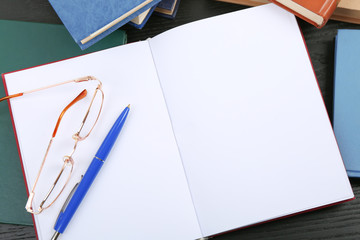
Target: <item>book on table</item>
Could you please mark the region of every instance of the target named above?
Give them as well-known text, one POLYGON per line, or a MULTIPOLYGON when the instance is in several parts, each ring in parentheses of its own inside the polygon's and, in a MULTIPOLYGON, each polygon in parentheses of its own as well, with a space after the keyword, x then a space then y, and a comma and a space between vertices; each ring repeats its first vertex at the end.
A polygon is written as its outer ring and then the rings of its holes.
MULTIPOLYGON (((330 19, 335 20, 352 23, 360 24, 360 2, 357 0, 340 0, 340 1, 335 10, 330 17, 330 19)), ((220 1, 227 2, 231 3, 244 5, 249 6, 256 6, 265 4, 270 2, 267 0, 217 0, 220 1)))
MULTIPOLYGON (((0 63, 0 73, 4 73, 64 59, 125 44, 127 40, 125 31, 119 30, 107 37, 102 41, 95 44, 87 49, 82 51, 73 40, 66 29, 63 25, 26 22, 4 20, 0 20, 0 32, 5 33, 0 36, 0 50, 1 54, 0 63)), ((2 153, 0 175, 0 192, 0 222, 5 223, 32 225, 32 217, 24 211, 24 201, 26 202, 27 196, 15 138, 10 117, 9 110, 6 104, 0 103, 0 152, 2 153)), ((4 87, 0 83, 0 98, 5 95, 4 87)))
POLYGON ((357 0, 341 0, 339 4, 331 18, 335 20, 336 20, 353 23, 360 24, 360 2, 357 0))
POLYGON ((340 0, 314 0, 310 1, 306 0, 268 0, 293 13, 297 16, 301 18, 319 28, 323 27, 326 23, 336 8, 340 0))
POLYGON ((220 1, 227 2, 237 4, 249 6, 257 6, 269 3, 269 1, 267 0, 217 0, 220 1))
POLYGON ((85 49, 103 38, 135 18, 140 14, 154 6, 160 2, 160 0, 105 0, 94 0, 90 1, 86 0, 48 0, 65 26, 75 41, 81 49, 85 49))
POLYGON ((160 16, 173 19, 176 16, 177 12, 180 2, 180 0, 162 0, 158 5, 155 10, 155 13, 160 16))
POLYGON ((359 159, 360 153, 359 145, 360 139, 360 133, 358 125, 360 114, 358 107, 360 103, 360 87, 358 78, 360 73, 359 63, 360 49, 359 45, 360 37, 360 30, 352 29, 340 29, 336 37, 334 81, 334 100, 333 123, 334 130, 347 172, 349 177, 360 177, 360 163, 359 159))
MULTIPOLYGON (((72 187, 78 182, 112 123, 123 107, 130 103, 132 109, 122 134, 103 168, 62 237, 69 239, 196 239, 343 202, 354 198, 302 35, 294 15, 274 5, 265 5, 198 21, 175 28, 150 39, 62 61, 2 75, 9 95, 14 93, 87 75, 94 75, 102 81, 105 98, 103 112, 93 133, 77 150, 73 175, 69 183, 72 187), (214 39, 214 28, 218 35, 214 39)), ((64 96, 75 96, 83 88, 82 84, 44 91, 35 97, 12 99, 10 103, 28 189, 32 186, 46 145, 59 111, 69 100, 64 96), (28 111, 40 100, 36 110, 42 113, 29 116, 28 111)), ((33 218, 39 239, 48 239, 53 233, 53 225, 71 187, 70 186, 53 206, 33 218)), ((66 144, 69 140, 64 138, 72 135, 71 120, 65 120, 62 129, 64 136, 59 136, 58 142, 66 144)), ((47 161, 45 179, 50 178, 62 161, 47 161)), ((52 152, 53 156, 63 156, 65 150, 59 144, 59 149, 52 152)), ((80 119, 81 112, 72 111, 71 119, 80 119)), ((78 103, 80 107, 87 104, 88 99, 78 103)))

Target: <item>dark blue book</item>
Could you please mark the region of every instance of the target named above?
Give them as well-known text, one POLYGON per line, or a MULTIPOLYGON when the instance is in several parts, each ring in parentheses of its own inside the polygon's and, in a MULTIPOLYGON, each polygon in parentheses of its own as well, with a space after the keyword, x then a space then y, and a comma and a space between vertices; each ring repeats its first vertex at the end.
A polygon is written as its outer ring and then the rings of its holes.
POLYGON ((342 157, 349 177, 360 177, 360 130, 359 126, 360 122, 360 83, 359 79, 360 73, 360 30, 339 30, 336 38, 335 59, 334 88, 334 115, 333 122, 334 130, 342 157))
POLYGON ((156 9, 155 8, 155 13, 160 16, 173 19, 175 17, 179 6, 180 0, 162 0, 158 5, 156 9))
POLYGON ((85 49, 117 29, 130 21, 143 12, 159 3, 161 0, 94 0, 90 1, 86 0, 49 0, 52 6, 77 44, 79 45, 81 49, 85 49))

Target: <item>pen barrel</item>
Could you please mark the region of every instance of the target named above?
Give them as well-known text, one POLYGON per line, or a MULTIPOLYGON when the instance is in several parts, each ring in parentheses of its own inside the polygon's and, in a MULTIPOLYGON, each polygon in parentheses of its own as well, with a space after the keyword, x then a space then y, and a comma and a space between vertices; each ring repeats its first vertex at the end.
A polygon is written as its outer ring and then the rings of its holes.
POLYGON ((80 204, 90 187, 97 175, 114 144, 123 126, 129 111, 129 105, 123 111, 113 125, 103 142, 83 177, 71 198, 69 202, 66 206, 64 211, 61 211, 55 224, 54 230, 59 233, 63 233, 80 204))
POLYGON ((68 204, 65 210, 59 214, 59 216, 54 228, 56 232, 63 233, 70 221, 90 187, 102 166, 104 162, 101 160, 95 157, 92 161, 88 169, 82 179, 74 194, 68 204))
POLYGON ((127 117, 129 111, 129 107, 126 107, 117 119, 110 130, 100 147, 95 155, 99 158, 103 160, 105 160, 110 152, 122 128, 127 117))

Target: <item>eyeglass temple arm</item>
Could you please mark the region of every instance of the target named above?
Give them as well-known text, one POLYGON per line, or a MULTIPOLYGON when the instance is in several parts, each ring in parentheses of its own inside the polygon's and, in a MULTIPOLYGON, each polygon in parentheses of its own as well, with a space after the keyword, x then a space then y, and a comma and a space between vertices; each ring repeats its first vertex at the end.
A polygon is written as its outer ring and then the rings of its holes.
POLYGON ((1 102, 8 99, 19 97, 19 96, 23 96, 25 94, 23 93, 19 93, 11 95, 1 98, 0 97, 0 102, 1 102))
POLYGON ((55 127, 54 131, 52 135, 52 139, 53 138, 55 137, 61 121, 65 113, 69 108, 82 99, 86 97, 87 93, 87 90, 85 89, 71 102, 64 108, 59 117, 55 127))
POLYGON ((89 76, 84 76, 86 77, 82 77, 75 79, 59 83, 43 87, 36 89, 18 93, 1 98, 0 97, 0 102, 4 101, 5 100, 22 96, 26 94, 27 94, 43 90, 54 87, 62 85, 73 82, 77 83, 94 80, 100 81, 99 82, 100 87, 102 85, 101 81, 96 78, 97 77, 89 76))

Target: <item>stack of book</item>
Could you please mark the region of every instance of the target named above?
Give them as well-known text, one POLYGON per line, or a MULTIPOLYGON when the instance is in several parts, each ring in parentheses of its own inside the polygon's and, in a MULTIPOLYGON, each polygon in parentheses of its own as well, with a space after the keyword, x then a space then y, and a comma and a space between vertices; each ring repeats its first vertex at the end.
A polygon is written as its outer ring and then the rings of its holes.
POLYGON ((63 23, 68 30, 75 41, 79 45, 81 49, 85 49, 97 42, 127 23, 139 29, 143 28, 147 21, 154 11, 161 15, 172 19, 175 16, 180 0, 123 0, 106 0, 108 1, 98 0, 91 1, 83 0, 60 0, 51 0, 49 1, 63 23))
POLYGON ((336 1, 338 0, 326 1, 322 0, 314 1, 288 0, 218 0, 220 1, 238 4, 249 6, 256 6, 268 3, 273 2, 293 12, 299 16, 313 24, 318 27, 323 26, 329 18, 335 20, 352 23, 360 24, 360 1, 356 0, 344 0, 336 1), (307 9, 313 11, 307 11, 307 13, 301 12, 300 8, 304 8, 303 10, 307 9), (315 20, 309 20, 309 14, 315 16, 315 20), (318 18, 314 15, 312 13, 321 16, 318 18), (319 19, 320 23, 318 25, 316 20, 319 19), (338 4, 336 8, 334 7, 338 4))

